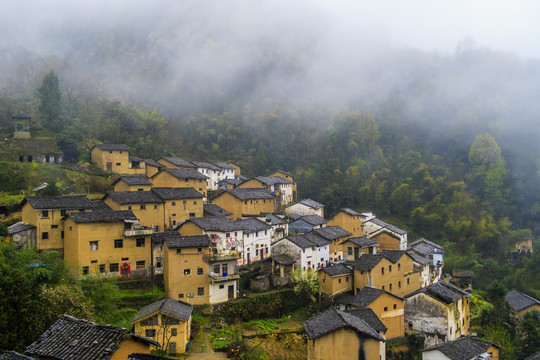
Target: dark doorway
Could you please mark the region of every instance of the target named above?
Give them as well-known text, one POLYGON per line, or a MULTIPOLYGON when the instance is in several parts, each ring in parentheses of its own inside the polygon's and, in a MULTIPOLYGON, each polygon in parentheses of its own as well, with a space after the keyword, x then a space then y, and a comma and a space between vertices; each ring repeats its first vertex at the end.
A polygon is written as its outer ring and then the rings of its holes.
POLYGON ((234 299, 234 285, 229 285, 228 288, 228 298, 229 300, 234 299))

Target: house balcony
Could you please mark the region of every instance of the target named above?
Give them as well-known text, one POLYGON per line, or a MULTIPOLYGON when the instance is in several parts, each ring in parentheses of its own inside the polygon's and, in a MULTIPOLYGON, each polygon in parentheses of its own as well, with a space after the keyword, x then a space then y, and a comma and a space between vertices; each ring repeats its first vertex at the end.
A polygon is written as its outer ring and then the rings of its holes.
POLYGON ((211 284, 228 281, 237 280, 240 278, 240 274, 231 274, 225 273, 219 274, 211 272, 209 275, 209 279, 211 284))
POLYGON ((212 262, 231 261, 235 260, 234 261, 238 259, 238 255, 235 253, 214 253, 210 255, 209 261, 212 262))
POLYGON ((126 237, 145 236, 152 235, 154 232, 153 228, 140 226, 141 227, 134 227, 130 229, 125 229, 124 232, 124 236, 126 237))

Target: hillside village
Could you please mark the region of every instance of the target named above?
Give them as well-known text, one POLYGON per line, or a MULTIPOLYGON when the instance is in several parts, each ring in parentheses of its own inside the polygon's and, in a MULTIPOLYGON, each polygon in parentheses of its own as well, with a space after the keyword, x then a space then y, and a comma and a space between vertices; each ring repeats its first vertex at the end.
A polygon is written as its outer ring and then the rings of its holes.
MULTIPOLYGON (((444 275, 444 247, 425 238, 409 239, 405 230, 379 219, 372 213, 360 213, 346 207, 331 214, 324 214, 324 205, 312 199, 297 199, 298 185, 290 174, 280 170, 251 178, 243 177, 241 167, 231 162, 212 163, 169 157, 143 159, 130 155, 130 147, 120 144, 98 144, 91 149, 91 161, 98 169, 118 175, 112 190, 95 202, 84 196, 27 196, 22 203, 22 222, 10 226, 7 241, 20 249, 32 248, 39 252, 57 250, 80 277, 93 276, 135 278, 161 278, 167 297, 141 308, 132 322, 133 331, 96 324, 66 315, 60 319, 21 355, 14 353, 1 354, 0 359, 74 359, 76 351, 95 352, 93 359, 159 359, 157 355, 140 355, 157 348, 172 356, 184 353, 190 349, 191 315, 196 307, 205 306, 210 312, 221 305, 245 296, 239 285, 241 269, 258 264, 260 270, 250 278, 250 289, 258 291, 278 289, 291 284, 293 272, 315 272, 320 288, 319 303, 329 304, 327 308, 303 322, 308 359, 386 359, 387 344, 414 333, 422 338, 422 359, 464 359, 499 359, 499 345, 474 337, 470 330, 470 285, 444 275), (468 355, 464 357, 452 357, 451 352, 468 355)), ((518 317, 530 310, 540 309, 540 301, 515 291, 506 297, 518 317)))

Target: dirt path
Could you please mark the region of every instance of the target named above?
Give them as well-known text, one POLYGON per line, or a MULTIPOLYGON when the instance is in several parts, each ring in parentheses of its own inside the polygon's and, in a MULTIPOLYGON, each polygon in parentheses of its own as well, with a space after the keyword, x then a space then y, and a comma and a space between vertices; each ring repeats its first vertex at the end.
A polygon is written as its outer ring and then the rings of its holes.
POLYGON ((199 360, 220 359, 227 359, 226 354, 222 352, 215 352, 212 348, 210 344, 209 336, 211 332, 211 329, 204 328, 200 334, 198 335, 196 339, 192 341, 192 345, 190 351, 187 356, 184 357, 184 359, 195 359, 199 360))

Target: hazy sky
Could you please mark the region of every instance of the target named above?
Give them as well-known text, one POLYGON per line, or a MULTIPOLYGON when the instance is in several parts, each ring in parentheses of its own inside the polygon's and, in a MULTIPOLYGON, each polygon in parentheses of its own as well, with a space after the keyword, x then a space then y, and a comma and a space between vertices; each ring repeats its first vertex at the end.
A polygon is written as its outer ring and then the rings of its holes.
MULTIPOLYGON (((487 47, 493 50, 511 51, 522 57, 540 57, 540 47, 535 45, 540 35, 540 2, 533 0, 504 1, 500 0, 405 0, 379 0, 375 1, 343 0, 282 1, 268 0, 260 3, 260 9, 274 8, 280 11, 263 16, 287 17, 293 14, 305 14, 306 20, 314 14, 325 17, 327 21, 335 26, 343 26, 345 30, 367 32, 382 36, 393 45, 418 48, 429 52, 453 53, 458 43, 466 37, 474 39, 477 45, 487 47)), ((168 6, 174 3, 166 0, 158 1, 117 0, 113 1, 50 0, 46 1, 24 0, 0 0, 1 7, 0 46, 11 43, 8 39, 16 41, 20 45, 37 50, 35 41, 39 38, 44 26, 48 27, 61 26, 67 23, 84 23, 91 19, 102 19, 108 17, 125 17, 139 9, 143 10, 133 21, 145 21, 140 15, 151 5, 154 12, 162 6, 166 14, 168 6)), ((246 4, 241 1, 228 1, 232 8, 240 8, 246 4)), ((213 2, 194 2, 195 6, 208 7, 210 12, 213 2)), ((250 2, 248 11, 255 9, 254 2, 250 2)))

